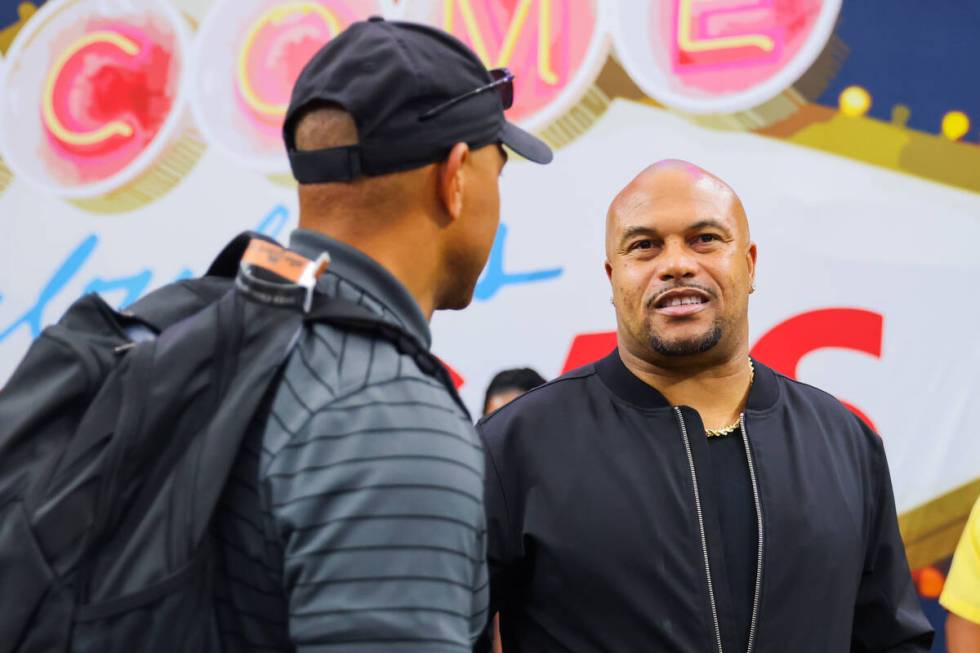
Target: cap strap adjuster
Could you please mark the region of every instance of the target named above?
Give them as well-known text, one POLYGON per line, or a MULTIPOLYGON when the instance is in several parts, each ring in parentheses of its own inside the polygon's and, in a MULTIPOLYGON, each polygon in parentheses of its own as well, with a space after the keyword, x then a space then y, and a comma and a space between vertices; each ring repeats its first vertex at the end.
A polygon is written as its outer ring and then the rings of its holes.
POLYGON ((341 182, 351 181, 359 177, 363 174, 361 162, 361 149, 359 145, 350 145, 341 147, 312 150, 300 150, 290 149, 288 153, 290 165, 294 178, 300 183, 310 183, 341 182))

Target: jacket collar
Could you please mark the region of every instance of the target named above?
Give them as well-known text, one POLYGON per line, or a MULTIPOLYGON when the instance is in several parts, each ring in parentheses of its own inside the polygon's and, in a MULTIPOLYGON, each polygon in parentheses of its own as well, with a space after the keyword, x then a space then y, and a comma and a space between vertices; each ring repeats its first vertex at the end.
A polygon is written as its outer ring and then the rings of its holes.
POLYGON ((382 305, 398 325, 408 331, 429 349, 431 345, 431 333, 428 323, 417 303, 408 291, 391 273, 375 260, 348 244, 311 230, 297 229, 291 233, 289 245, 291 249, 309 258, 316 258, 323 250, 330 253, 331 263, 325 276, 336 275, 382 305))
MULTIPOLYGON (((608 388, 621 399, 644 408, 668 408, 672 406, 660 392, 637 377, 625 366, 617 348, 609 355, 595 363, 595 371, 608 388)), ((746 407, 746 411, 762 411, 771 408, 778 400, 779 392, 777 376, 774 371, 752 358, 755 374, 746 407)))

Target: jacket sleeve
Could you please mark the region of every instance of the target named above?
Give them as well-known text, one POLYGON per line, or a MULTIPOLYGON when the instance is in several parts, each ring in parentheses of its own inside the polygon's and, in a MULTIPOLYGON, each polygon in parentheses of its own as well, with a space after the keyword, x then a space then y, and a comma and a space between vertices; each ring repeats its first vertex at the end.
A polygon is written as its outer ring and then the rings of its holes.
POLYGON ((493 616, 506 609, 518 576, 524 564, 520 544, 520 536, 516 531, 505 491, 504 479, 498 466, 494 447, 500 435, 498 423, 491 427, 484 422, 477 426, 484 445, 486 458, 484 495, 487 529, 487 560, 490 584, 490 601, 489 620, 483 633, 474 648, 474 653, 489 653, 492 649, 493 616))
POLYGON ((894 652, 899 653, 928 652, 931 646, 933 630, 921 609, 911 576, 903 543, 900 536, 891 480, 881 439, 861 424, 873 444, 873 486, 870 496, 872 503, 867 514, 871 515, 864 566, 855 608, 852 636, 852 651, 862 653, 894 652))
MULTIPOLYGON (((485 526, 482 505, 482 455, 474 432, 465 443, 457 432, 439 426, 439 411, 420 405, 393 415, 375 403, 378 399, 354 394, 344 399, 344 408, 331 403, 313 414, 293 435, 268 466, 267 485, 269 508, 282 547, 283 583, 288 603, 288 631, 297 653, 382 650, 391 653, 468 651, 486 618, 485 526)), ((392 382, 385 391, 397 399, 400 387, 392 382)), ((458 418, 442 417, 444 423, 458 418)))

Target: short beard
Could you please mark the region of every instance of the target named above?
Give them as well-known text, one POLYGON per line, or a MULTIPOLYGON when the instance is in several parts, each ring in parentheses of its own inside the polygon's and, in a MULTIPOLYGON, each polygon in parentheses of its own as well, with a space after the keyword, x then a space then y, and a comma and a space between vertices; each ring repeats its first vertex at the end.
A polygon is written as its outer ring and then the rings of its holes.
POLYGON ((652 335, 649 342, 652 349, 663 356, 674 357, 694 355, 707 352, 719 343, 723 335, 723 331, 720 320, 716 320, 712 326, 704 335, 699 338, 688 339, 676 342, 669 342, 664 340, 657 334, 652 335))

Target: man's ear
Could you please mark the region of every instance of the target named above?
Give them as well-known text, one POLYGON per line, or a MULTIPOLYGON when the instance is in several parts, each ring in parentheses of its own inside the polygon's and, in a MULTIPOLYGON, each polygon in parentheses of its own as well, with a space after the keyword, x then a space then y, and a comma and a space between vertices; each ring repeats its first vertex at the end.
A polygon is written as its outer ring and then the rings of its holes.
POLYGON ((438 191, 440 199, 447 213, 453 221, 461 216, 463 210, 465 186, 466 181, 464 171, 464 167, 470 154, 470 149, 466 143, 457 143, 451 150, 448 156, 440 166, 438 182, 438 191))
POLYGON ((608 280, 610 284, 610 303, 614 306, 616 306, 615 297, 615 288, 613 284, 612 275, 613 269, 611 264, 608 259, 604 263, 604 269, 608 280))

